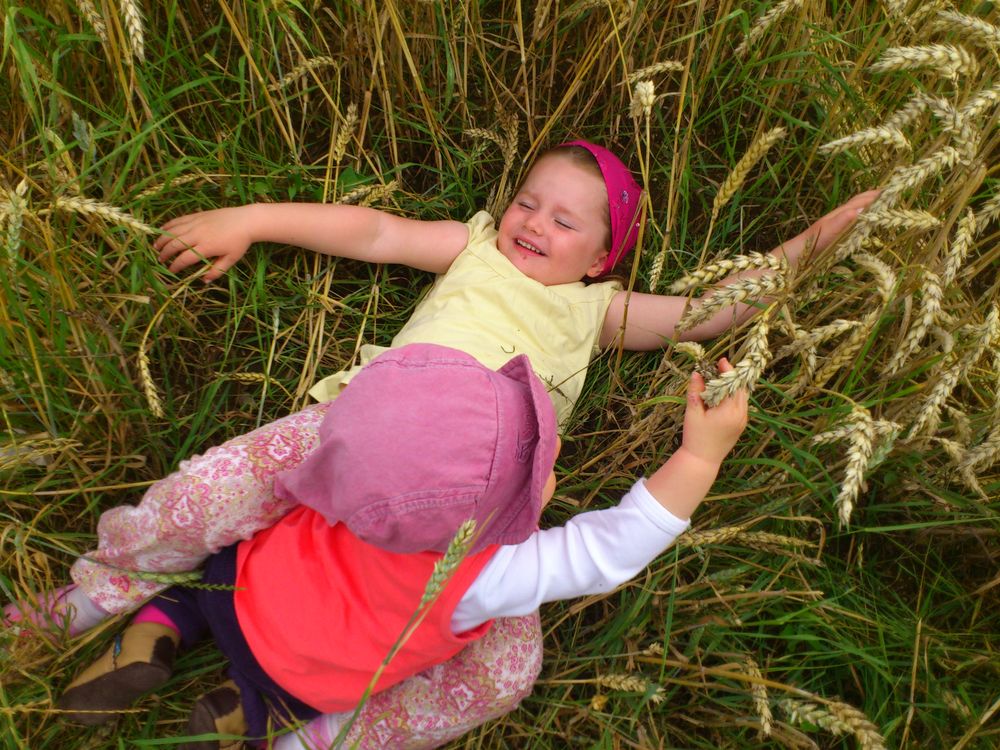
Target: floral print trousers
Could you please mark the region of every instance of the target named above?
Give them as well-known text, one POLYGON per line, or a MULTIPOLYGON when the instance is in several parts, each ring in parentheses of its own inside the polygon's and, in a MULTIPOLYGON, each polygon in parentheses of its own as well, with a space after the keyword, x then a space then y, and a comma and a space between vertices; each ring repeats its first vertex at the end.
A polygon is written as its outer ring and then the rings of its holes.
MULTIPOLYGON (((306 408, 181 462, 178 470, 150 487, 137 506, 119 506, 103 513, 98 525, 98 549, 79 558, 71 569, 72 578, 91 600, 112 615, 130 611, 169 585, 130 576, 129 571, 165 573, 195 570, 208 556, 277 522, 293 505, 275 497, 272 490, 275 473, 297 466, 318 444, 318 428, 329 407, 329 402, 306 408)), ((515 708, 531 690, 541 666, 541 628, 536 614, 523 617, 498 619, 488 634, 448 661, 370 698, 349 735, 363 747, 433 748, 515 708)), ((305 729, 318 739, 339 724, 335 714, 319 718, 305 729)))

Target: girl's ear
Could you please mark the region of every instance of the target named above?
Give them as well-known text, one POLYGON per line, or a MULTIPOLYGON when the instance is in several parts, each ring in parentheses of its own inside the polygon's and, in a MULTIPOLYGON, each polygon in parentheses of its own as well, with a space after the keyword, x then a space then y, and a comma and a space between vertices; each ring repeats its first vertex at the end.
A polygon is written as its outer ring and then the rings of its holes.
POLYGON ((599 254, 591 267, 586 271, 586 276, 592 278, 596 278, 602 275, 606 261, 609 255, 609 251, 605 250, 599 254))

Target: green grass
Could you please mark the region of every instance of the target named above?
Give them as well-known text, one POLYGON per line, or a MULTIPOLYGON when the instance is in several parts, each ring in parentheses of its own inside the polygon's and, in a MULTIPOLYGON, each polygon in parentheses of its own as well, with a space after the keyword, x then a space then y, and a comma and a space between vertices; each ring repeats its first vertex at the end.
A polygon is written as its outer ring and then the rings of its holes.
MULTIPOLYGON (((109 31, 103 42, 73 2, 30 4, 0 0, 3 20, 0 150, 0 404, 5 435, 0 460, 0 589, 6 598, 65 581, 72 558, 90 547, 100 512, 127 501, 190 455, 304 405, 309 384, 349 363, 359 342, 387 343, 415 305, 429 276, 399 267, 377 268, 274 246, 257 247, 225 278, 210 286, 172 275, 156 261, 149 238, 110 221, 53 209, 56 197, 79 195, 119 207, 155 226, 182 213, 255 201, 333 201, 356 187, 399 180, 400 188, 376 205, 414 217, 465 219, 512 184, 538 149, 571 136, 604 141, 644 173, 652 204, 634 287, 646 292, 656 252, 667 252, 660 289, 704 259, 770 248, 860 189, 885 183, 894 169, 935 152, 953 136, 932 115, 905 129, 914 151, 902 154, 877 146, 830 157, 817 153, 820 144, 880 122, 919 90, 958 105, 997 83, 996 51, 959 34, 937 31, 914 7, 895 17, 886 8, 920 3, 808 3, 777 22, 741 59, 732 51, 773 2, 610 2, 580 11, 581 4, 517 3, 145 3, 145 60, 133 60, 116 2, 98 3, 109 31), (867 73, 886 46, 963 42, 981 63, 978 72, 952 82, 924 71, 867 73), (779 124, 790 133, 754 170, 706 237, 715 191, 756 136, 779 124), (647 124, 630 118, 628 73, 663 60, 680 60, 685 70, 653 76, 660 99, 647 124), (138 356, 147 331, 151 373, 166 413, 155 418, 139 377, 138 356), (463 133, 471 127, 518 133, 509 175, 501 148, 463 133), (342 160, 334 159, 335 137, 352 102, 361 118, 342 160), (321 55, 333 58, 286 84, 281 77, 321 55)), ((609 596, 545 607, 546 663, 540 684, 521 709, 472 733, 452 747, 852 748, 857 741, 790 718, 777 706, 782 697, 845 702, 862 711, 893 747, 971 749, 997 745, 1000 479, 994 458, 977 468, 978 495, 956 473, 941 440, 974 449, 998 430, 998 362, 988 349, 951 394, 936 433, 895 443, 869 473, 848 528, 839 526, 834 502, 844 475, 846 444, 810 442, 861 404, 875 417, 908 426, 948 362, 934 334, 892 378, 881 373, 920 308, 920 268, 939 268, 966 206, 978 211, 997 193, 997 110, 985 106, 974 124, 982 138, 968 160, 906 195, 901 205, 929 210, 945 222, 938 232, 884 232, 878 254, 899 276, 894 298, 882 306, 868 273, 851 261, 810 266, 772 319, 772 352, 793 340, 781 320, 806 329, 879 311, 877 321, 827 382, 792 392, 803 366, 797 355, 776 360, 753 395, 754 420, 695 521, 696 531, 743 526, 726 540, 670 550, 633 582, 609 596), (758 664, 775 718, 771 737, 763 738, 744 662, 758 664), (663 688, 664 701, 597 686, 597 676, 630 673, 663 688)), ((604 506, 676 446, 688 358, 669 350, 664 354, 607 353, 594 363, 559 460, 560 490, 545 522, 558 523, 580 508, 604 506)), ((179 733, 195 693, 218 677, 222 659, 208 647, 185 656, 170 684, 111 729, 80 731, 49 710, 70 676, 106 645, 101 635, 65 646, 5 647, 0 657, 0 748, 151 748, 179 733)), ((971 350, 966 325, 981 325, 998 291, 996 223, 985 225, 943 303, 957 354, 971 350)), ((744 330, 715 341, 711 351, 739 359, 744 330)), ((993 3, 964 3, 958 9, 998 25, 993 3)), ((820 346, 819 367, 836 353, 847 334, 820 346)))

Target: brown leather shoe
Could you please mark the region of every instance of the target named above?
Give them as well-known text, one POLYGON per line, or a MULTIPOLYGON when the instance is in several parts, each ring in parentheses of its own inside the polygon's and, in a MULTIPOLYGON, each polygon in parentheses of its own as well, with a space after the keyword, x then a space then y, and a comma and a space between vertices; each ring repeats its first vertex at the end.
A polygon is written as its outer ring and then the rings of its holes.
MULTIPOLYGON (((230 680, 201 697, 196 703, 190 715, 186 733, 190 736, 213 734, 245 736, 248 727, 244 716, 239 688, 230 680)), ((242 741, 243 740, 208 740, 184 743, 178 750, 242 750, 246 744, 242 741)))
POLYGON ((171 675, 174 658, 180 638, 173 629, 157 623, 144 622, 129 626, 117 636, 109 649, 72 682, 56 703, 57 708, 67 712, 66 717, 71 721, 89 725, 102 724, 114 718, 114 713, 128 708, 142 695, 163 685, 171 675))

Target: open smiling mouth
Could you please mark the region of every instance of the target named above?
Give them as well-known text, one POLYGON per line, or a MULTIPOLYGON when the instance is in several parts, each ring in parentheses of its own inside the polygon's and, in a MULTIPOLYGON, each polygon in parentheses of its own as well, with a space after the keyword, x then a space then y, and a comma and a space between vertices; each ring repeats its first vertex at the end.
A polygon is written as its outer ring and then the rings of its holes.
POLYGON ((520 239, 515 240, 515 245, 532 253, 533 254, 544 257, 545 253, 540 250, 536 247, 531 244, 520 239))

